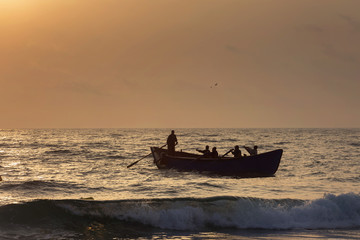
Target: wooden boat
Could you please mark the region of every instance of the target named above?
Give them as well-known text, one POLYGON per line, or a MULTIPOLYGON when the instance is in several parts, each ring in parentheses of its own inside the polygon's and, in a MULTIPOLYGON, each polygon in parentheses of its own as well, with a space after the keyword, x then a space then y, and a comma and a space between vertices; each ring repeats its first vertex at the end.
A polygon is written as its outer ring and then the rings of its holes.
POLYGON ((154 162, 159 169, 175 169, 181 171, 193 171, 213 173, 222 175, 226 175, 246 177, 269 176, 273 176, 278 169, 283 151, 282 149, 267 152, 252 156, 246 156, 237 158, 231 157, 219 157, 215 158, 209 157, 205 157, 202 155, 184 152, 175 152, 175 154, 169 155, 166 149, 155 147, 151 147, 151 151, 154 159, 154 162))

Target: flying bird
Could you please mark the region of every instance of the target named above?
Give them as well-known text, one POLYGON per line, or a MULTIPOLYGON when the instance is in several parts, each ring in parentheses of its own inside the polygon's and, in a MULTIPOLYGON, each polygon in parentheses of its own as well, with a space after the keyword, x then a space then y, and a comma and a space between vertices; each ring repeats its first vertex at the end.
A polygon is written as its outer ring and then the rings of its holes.
MULTIPOLYGON (((215 82, 214 87, 217 87, 218 85, 218 83, 216 83, 215 82)), ((210 86, 211 89, 213 86, 210 86)))

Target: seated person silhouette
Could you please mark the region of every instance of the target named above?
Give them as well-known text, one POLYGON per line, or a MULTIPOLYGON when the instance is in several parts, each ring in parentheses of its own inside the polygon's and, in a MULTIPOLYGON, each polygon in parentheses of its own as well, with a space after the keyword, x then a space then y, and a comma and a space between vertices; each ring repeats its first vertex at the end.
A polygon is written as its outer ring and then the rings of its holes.
POLYGON ((231 151, 231 152, 234 156, 236 158, 243 156, 241 154, 241 150, 240 150, 238 145, 236 145, 234 150, 231 151))
POLYGON ((211 157, 218 157, 218 153, 216 149, 216 147, 214 147, 212 148, 211 157))
POLYGON ((203 153, 203 154, 205 157, 209 157, 211 153, 209 149, 209 147, 207 144, 204 150, 195 149, 198 150, 196 151, 203 153))
POLYGON ((254 148, 249 147, 245 146, 243 147, 249 152, 250 156, 257 155, 258 153, 257 149, 259 148, 255 145, 254 148))

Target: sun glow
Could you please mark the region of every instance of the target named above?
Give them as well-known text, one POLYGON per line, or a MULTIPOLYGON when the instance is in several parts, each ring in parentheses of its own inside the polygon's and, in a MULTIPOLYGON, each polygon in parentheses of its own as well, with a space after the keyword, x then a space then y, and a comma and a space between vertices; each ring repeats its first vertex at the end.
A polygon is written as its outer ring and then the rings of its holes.
POLYGON ((19 6, 26 5, 30 2, 32 1, 15 0, 0 0, 0 7, 8 6, 12 7, 13 6, 19 6))
POLYGON ((16 17, 20 18, 20 16, 24 19, 24 15, 31 14, 33 11, 35 7, 37 2, 29 0, 30 1, 22 0, 0 0, 0 21, 7 21, 16 17))

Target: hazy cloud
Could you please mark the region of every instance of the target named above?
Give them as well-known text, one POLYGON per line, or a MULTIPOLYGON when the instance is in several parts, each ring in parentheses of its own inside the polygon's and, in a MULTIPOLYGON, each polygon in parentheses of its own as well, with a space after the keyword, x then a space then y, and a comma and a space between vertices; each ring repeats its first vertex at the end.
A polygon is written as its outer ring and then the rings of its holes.
POLYGON ((60 85, 61 90, 62 89, 75 92, 81 94, 86 94, 100 96, 106 96, 110 94, 102 88, 97 86, 95 86, 87 82, 67 82, 60 85))
POLYGON ((298 31, 304 31, 308 32, 319 33, 324 32, 324 28, 321 27, 317 25, 313 24, 306 24, 304 25, 295 27, 295 30, 298 31))
POLYGON ((235 53, 240 53, 240 50, 236 47, 232 45, 226 45, 225 48, 229 51, 235 53))
POLYGON ((327 44, 324 44, 322 45, 323 49, 323 53, 328 56, 342 61, 354 63, 358 62, 358 61, 357 57, 352 54, 348 53, 345 53, 338 50, 331 45, 327 44))
POLYGON ((351 17, 347 15, 339 14, 340 18, 347 22, 353 29, 359 32, 360 32, 360 21, 358 21, 351 17))

